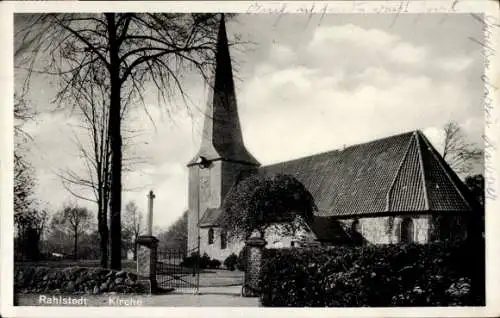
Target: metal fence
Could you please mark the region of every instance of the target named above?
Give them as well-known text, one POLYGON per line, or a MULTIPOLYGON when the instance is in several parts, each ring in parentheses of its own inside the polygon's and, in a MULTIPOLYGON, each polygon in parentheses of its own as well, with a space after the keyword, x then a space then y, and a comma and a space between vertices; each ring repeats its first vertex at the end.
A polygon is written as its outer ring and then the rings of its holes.
POLYGON ((188 257, 193 253, 197 253, 197 250, 184 251, 164 249, 166 250, 157 250, 156 278, 158 286, 164 289, 173 289, 179 292, 190 292, 197 293, 199 290, 199 265, 197 261, 200 258, 189 259, 188 257))

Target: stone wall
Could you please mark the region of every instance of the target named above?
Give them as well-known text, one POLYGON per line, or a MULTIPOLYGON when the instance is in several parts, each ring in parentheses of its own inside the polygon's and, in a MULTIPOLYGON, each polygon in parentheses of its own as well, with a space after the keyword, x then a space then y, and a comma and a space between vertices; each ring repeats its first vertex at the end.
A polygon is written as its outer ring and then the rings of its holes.
POLYGON ((237 255, 244 246, 243 242, 239 240, 228 240, 226 249, 221 249, 221 237, 219 228, 214 228, 214 240, 213 244, 208 244, 208 228, 201 228, 200 231, 200 253, 202 256, 205 252, 211 258, 219 260, 222 262, 230 255, 233 253, 237 255))
POLYGON ((148 287, 138 280, 138 276, 132 273, 128 273, 124 271, 113 271, 108 269, 75 267, 61 268, 34 266, 16 266, 14 272, 14 293, 38 293, 43 292, 62 293, 74 293, 97 294, 105 292, 132 293, 139 293, 148 292, 148 287))
MULTIPOLYGON (((202 228, 200 232, 200 248, 201 254, 206 253, 211 258, 217 259, 223 262, 227 257, 233 253, 238 255, 241 250, 244 246, 243 240, 228 240, 226 249, 220 249, 221 245, 220 238, 220 228, 214 228, 214 240, 213 244, 208 244, 208 234, 209 228, 202 228)), ((266 248, 284 248, 291 247, 292 242, 300 241, 305 238, 312 241, 316 239, 315 235, 311 232, 307 230, 298 230, 296 235, 282 235, 282 230, 280 230, 280 225, 275 225, 267 228, 265 235, 265 239, 267 243, 266 248)))
MULTIPOLYGON (((466 222, 464 216, 456 215, 441 216, 438 218, 433 215, 415 215, 413 216, 376 217, 362 218, 358 219, 360 226, 358 227, 362 235, 367 243, 378 244, 393 244, 401 242, 401 224, 405 218, 411 218, 413 225, 413 241, 417 243, 424 244, 434 240, 443 239, 453 237, 466 237, 466 222)), ((346 231, 350 231, 352 224, 356 219, 342 219, 339 220, 346 231)))
MULTIPOLYGON (((413 225, 413 241, 417 243, 424 244, 434 240, 450 237, 464 237, 466 232, 466 226, 464 218, 456 215, 453 216, 441 217, 439 221, 432 215, 411 215, 413 216, 373 217, 359 218, 359 231, 368 244, 396 244, 401 242, 401 224, 405 218, 411 218, 413 225)), ((220 249, 220 233, 218 228, 214 228, 214 244, 208 244, 208 228, 203 228, 201 231, 200 249, 202 254, 206 252, 209 257, 224 261, 226 257, 233 253, 237 255, 244 245, 242 241, 228 241, 227 248, 223 250, 220 249)), ((272 228, 266 231, 265 238, 267 242, 267 248, 283 248, 290 247, 292 241, 296 241, 299 237, 295 236, 283 236, 278 234, 272 228)), ((352 223, 357 219, 338 219, 346 232, 351 231, 352 223)), ((310 240, 314 240, 314 235, 311 235, 310 240)))
MULTIPOLYGON (((367 243, 376 244, 393 244, 401 242, 401 236, 400 231, 402 222, 407 216, 386 216, 384 217, 375 217, 359 218, 359 231, 367 243)), ((431 227, 430 216, 426 215, 410 216, 413 223, 413 233, 414 231, 413 242, 424 244, 430 241, 430 231, 431 227)), ((340 221, 346 231, 351 231, 352 223, 357 219, 343 219, 338 221, 340 221)))

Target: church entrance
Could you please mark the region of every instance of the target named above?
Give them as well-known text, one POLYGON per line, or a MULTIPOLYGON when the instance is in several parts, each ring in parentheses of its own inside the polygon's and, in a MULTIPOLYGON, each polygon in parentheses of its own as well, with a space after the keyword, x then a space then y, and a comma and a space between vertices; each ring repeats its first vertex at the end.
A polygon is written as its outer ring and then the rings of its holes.
POLYGON ((199 293, 199 275, 200 271, 199 264, 199 257, 190 257, 194 254, 198 254, 198 249, 194 249, 189 251, 184 251, 169 249, 158 251, 157 255, 156 270, 156 275, 158 287, 165 289, 173 289, 177 292, 192 293, 199 293))

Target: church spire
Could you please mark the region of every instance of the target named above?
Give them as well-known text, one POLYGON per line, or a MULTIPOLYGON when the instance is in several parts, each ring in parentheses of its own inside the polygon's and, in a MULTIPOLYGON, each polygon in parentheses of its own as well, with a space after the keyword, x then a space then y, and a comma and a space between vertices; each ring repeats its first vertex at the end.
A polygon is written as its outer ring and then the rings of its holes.
POLYGON ((221 14, 221 18, 219 26, 215 58, 215 69, 211 81, 210 92, 204 122, 201 145, 198 154, 188 165, 196 164, 202 156, 208 160, 223 160, 236 162, 258 166, 258 162, 247 150, 244 145, 237 107, 232 67, 225 24, 224 14, 221 14))

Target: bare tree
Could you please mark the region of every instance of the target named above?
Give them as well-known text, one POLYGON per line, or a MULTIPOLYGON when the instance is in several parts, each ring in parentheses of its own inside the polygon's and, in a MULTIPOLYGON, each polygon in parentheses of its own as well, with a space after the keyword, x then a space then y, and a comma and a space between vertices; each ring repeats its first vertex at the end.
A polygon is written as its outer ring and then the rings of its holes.
POLYGON ((16 34, 17 42, 21 44, 16 46, 16 66, 28 69, 27 84, 34 71, 57 76, 62 79, 57 100, 65 104, 76 101, 75 92, 79 92, 82 85, 82 79, 86 79, 93 73, 89 71, 93 67, 102 71, 99 80, 108 93, 109 99, 108 127, 111 157, 110 196, 110 217, 111 269, 121 269, 121 240, 122 136, 121 122, 125 106, 124 100, 138 101, 144 103, 143 93, 148 84, 157 89, 158 101, 167 101, 177 91, 186 99, 186 93, 183 88, 183 74, 190 70, 195 70, 206 80, 214 60, 217 26, 220 19, 217 14, 135 13, 120 13, 88 14, 39 14, 27 16, 18 16, 23 25, 16 34), (40 70, 35 67, 39 62, 43 65, 40 70))
POLYGON ((33 202, 32 196, 35 185, 35 181, 33 168, 25 158, 23 146, 30 137, 23 129, 22 126, 26 121, 32 119, 32 115, 25 101, 20 96, 15 96, 14 111, 14 118, 15 122, 14 127, 14 139, 15 143, 14 152, 14 205, 15 219, 27 213, 33 202))
POLYGON ((123 224, 125 235, 124 236, 129 238, 129 247, 131 247, 133 252, 133 259, 136 260, 137 258, 137 246, 136 242, 143 229, 143 215, 134 201, 130 201, 125 207, 125 211, 124 215, 123 224))
MULTIPOLYGON (((75 135, 75 143, 85 167, 84 172, 67 169, 62 169, 58 174, 66 190, 77 198, 93 202, 97 204, 98 231, 100 239, 100 265, 104 268, 108 267, 108 257, 109 231, 107 222, 110 193, 111 160, 110 139, 108 126, 109 118, 108 99, 106 88, 101 81, 100 71, 92 66, 90 70, 92 75, 86 79, 82 79, 82 85, 79 91, 75 93, 75 110, 81 118, 81 123, 77 128, 84 131, 85 135, 89 140, 83 140, 75 135), (90 190, 90 196, 85 194, 90 190)), ((123 156, 123 169, 128 170, 141 163, 143 158, 137 157, 123 156)), ((133 137, 133 131, 124 129, 126 134, 123 152, 127 154, 126 149, 133 137)), ((126 99, 125 103, 130 102, 126 99)))
POLYGON ((36 217, 33 213, 33 205, 34 201, 33 196, 35 185, 34 170, 30 163, 24 159, 26 158, 20 149, 17 146, 14 151, 14 218, 15 224, 22 224, 27 225, 32 223, 36 223, 36 217))
POLYGON ((16 227, 17 236, 16 241, 16 256, 20 256, 34 261, 40 257, 40 239, 43 233, 48 216, 45 210, 38 208, 34 196, 36 181, 34 168, 26 158, 25 153, 26 149, 25 146, 27 142, 31 140, 31 136, 23 129, 23 124, 27 121, 33 119, 34 115, 33 111, 28 106, 27 102, 20 95, 14 95, 14 139, 15 143, 14 148, 14 185, 13 190, 14 198, 14 223, 16 227))
POLYGON ((444 138, 443 159, 445 159, 452 169, 459 174, 465 174, 471 171, 473 163, 480 161, 483 155, 483 151, 470 143, 467 143, 460 127, 457 123, 452 121, 446 124, 443 129, 444 131, 444 138))
POLYGON ((107 221, 110 192, 111 157, 109 132, 108 127, 108 109, 105 104, 107 99, 105 88, 99 80, 99 70, 92 66, 88 69, 92 74, 89 79, 82 79, 82 85, 79 92, 72 91, 75 96, 75 106, 82 118, 82 128, 91 141, 88 145, 76 136, 75 144, 78 148, 81 158, 85 165, 86 170, 83 174, 69 169, 62 170, 58 173, 66 190, 73 195, 78 198, 97 203, 97 223, 100 240, 100 265, 104 268, 108 267, 109 230, 107 221), (90 190, 92 195, 90 197, 85 195, 90 190))
POLYGON ((160 243, 160 249, 173 249, 182 251, 187 252, 187 225, 188 211, 185 211, 168 229, 159 233, 158 236, 160 243))
POLYGON ((90 228, 92 217, 92 213, 87 209, 83 207, 79 207, 74 205, 66 204, 63 209, 57 212, 53 217, 51 222, 53 227, 68 235, 71 235, 73 238, 73 256, 75 260, 78 258, 78 242, 79 236, 90 228))

